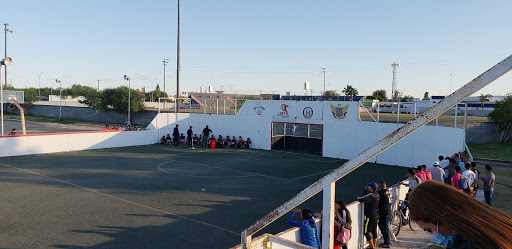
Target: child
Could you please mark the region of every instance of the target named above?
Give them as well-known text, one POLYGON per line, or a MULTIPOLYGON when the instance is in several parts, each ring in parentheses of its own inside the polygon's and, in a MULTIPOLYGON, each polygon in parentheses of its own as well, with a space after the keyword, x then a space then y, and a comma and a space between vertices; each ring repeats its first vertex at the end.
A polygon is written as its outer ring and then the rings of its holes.
POLYGON ((302 212, 301 217, 303 221, 301 222, 294 221, 293 218, 294 214, 301 211, 298 209, 294 209, 290 214, 288 223, 293 226, 299 227, 301 230, 302 240, 303 244, 313 247, 318 248, 320 247, 320 244, 317 231, 314 217, 312 211, 307 209, 303 209, 302 212))

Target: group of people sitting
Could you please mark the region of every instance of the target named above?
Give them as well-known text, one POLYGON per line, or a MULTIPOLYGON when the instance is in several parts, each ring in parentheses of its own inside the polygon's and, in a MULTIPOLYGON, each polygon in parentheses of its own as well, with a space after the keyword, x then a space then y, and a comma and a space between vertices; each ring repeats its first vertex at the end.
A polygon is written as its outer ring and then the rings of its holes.
MULTIPOLYGON (((208 148, 250 148, 252 143, 250 137, 245 140, 240 136, 236 139, 234 135, 233 137, 227 136, 224 139, 221 134, 216 139, 214 135, 211 135, 208 140, 208 148)), ((160 144, 167 145, 174 144, 173 137, 168 134, 160 139, 160 144)), ((192 145, 197 145, 202 143, 203 139, 203 134, 199 135, 195 134, 192 138, 192 145)), ((177 144, 182 144, 189 143, 189 142, 185 135, 182 132, 178 138, 177 144)))
POLYGON ((138 131, 142 129, 136 126, 132 128, 130 125, 128 125, 125 127, 121 125, 118 127, 117 125, 113 125, 111 128, 109 125, 106 125, 102 130, 106 132, 109 131, 132 131, 136 130, 138 131))

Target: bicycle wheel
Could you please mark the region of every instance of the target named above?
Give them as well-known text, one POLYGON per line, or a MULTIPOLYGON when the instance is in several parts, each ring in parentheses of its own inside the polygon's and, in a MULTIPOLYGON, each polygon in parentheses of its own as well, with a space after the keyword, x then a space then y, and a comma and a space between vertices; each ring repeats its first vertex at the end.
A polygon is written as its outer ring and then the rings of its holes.
POLYGON ((419 229, 420 228, 418 224, 411 220, 409 220, 409 226, 411 230, 415 231, 419 229))
POLYGON ((391 226, 392 232, 396 235, 394 236, 398 236, 399 233, 401 228, 403 219, 402 212, 399 210, 395 210, 391 218, 391 226))

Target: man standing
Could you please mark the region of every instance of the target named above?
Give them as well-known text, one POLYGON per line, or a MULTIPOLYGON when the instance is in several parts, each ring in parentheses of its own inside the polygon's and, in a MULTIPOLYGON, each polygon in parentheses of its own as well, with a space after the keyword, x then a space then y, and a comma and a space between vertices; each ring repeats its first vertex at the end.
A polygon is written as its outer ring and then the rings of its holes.
POLYGON ((366 195, 358 199, 359 202, 364 202, 365 227, 364 234, 369 244, 372 249, 376 247, 377 239, 378 239, 377 234, 377 227, 379 219, 379 207, 378 209, 379 201, 379 195, 376 191, 378 187, 376 183, 372 182, 373 183, 368 183, 365 187, 365 193, 366 195))
POLYGON ((471 195, 474 196, 475 193, 474 188, 478 179, 473 171, 471 170, 470 169, 471 164, 470 163, 466 163, 465 168, 466 169, 462 174, 466 179, 468 181, 468 185, 469 185, 468 191, 464 191, 471 195), (468 192, 469 190, 469 193, 468 192))
POLYGON ((205 125, 207 126, 203 129, 202 136, 202 143, 205 150, 208 146, 208 144, 209 134, 213 131, 209 129, 208 125, 205 125))
POLYGON ((390 231, 391 211, 390 194, 384 181, 380 181, 378 186, 379 202, 378 206, 379 210, 379 221, 378 225, 382 234, 384 242, 378 245, 379 247, 384 248, 390 248, 390 231))
POLYGON ((488 165, 485 166, 485 171, 487 174, 488 175, 484 178, 483 176, 481 179, 484 183, 484 194, 485 200, 488 205, 492 206, 492 195, 494 190, 495 182, 495 175, 491 172, 492 170, 492 166, 488 165))
POLYGON ((476 170, 476 164, 475 162, 471 162, 471 166, 470 168, 475 174, 475 181, 476 179, 474 189, 475 193, 477 191, 479 186, 478 182, 480 178, 479 179, 480 172, 477 168, 476 170))
POLYGON ((451 178, 456 174, 455 172, 456 160, 452 158, 449 159, 449 163, 448 165, 445 169, 447 170, 446 173, 445 183, 450 184, 451 184, 451 178))
POLYGON ((189 130, 187 132, 187 141, 189 145, 189 149, 194 149, 193 144, 192 134, 193 134, 192 126, 190 126, 189 130))
POLYGON ((177 124, 173 131, 173 142, 175 143, 173 143, 176 148, 178 148, 179 142, 179 135, 180 137, 179 128, 178 130, 179 125, 177 124))
POLYGON ((431 171, 432 173, 432 180, 437 181, 443 183, 444 181, 445 176, 445 172, 444 170, 440 168, 440 162, 437 161, 433 163, 433 167, 431 171))

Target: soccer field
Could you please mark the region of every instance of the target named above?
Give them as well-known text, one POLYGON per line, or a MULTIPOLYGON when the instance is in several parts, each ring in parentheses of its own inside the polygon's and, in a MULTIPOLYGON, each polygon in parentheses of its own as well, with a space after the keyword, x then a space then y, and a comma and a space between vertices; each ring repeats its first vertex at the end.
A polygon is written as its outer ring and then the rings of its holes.
MULTIPOLYGON (((175 149, 171 146, 157 145, 142 146, 4 158, 0 158, 0 185, 1 193, 0 218, 3 222, 0 234, 0 248, 227 248, 239 244, 241 231, 332 170, 340 166, 344 161, 312 155, 277 151, 226 149, 204 150, 175 149)), ((339 181, 336 186, 336 199, 349 203, 362 193, 362 188, 367 182, 384 180, 393 184, 405 178, 405 168, 374 164, 366 164, 339 181)), ((288 228, 287 217, 283 217, 260 232, 276 233, 288 228)), ((321 210, 321 193, 298 207, 309 208, 315 211, 321 210)))

